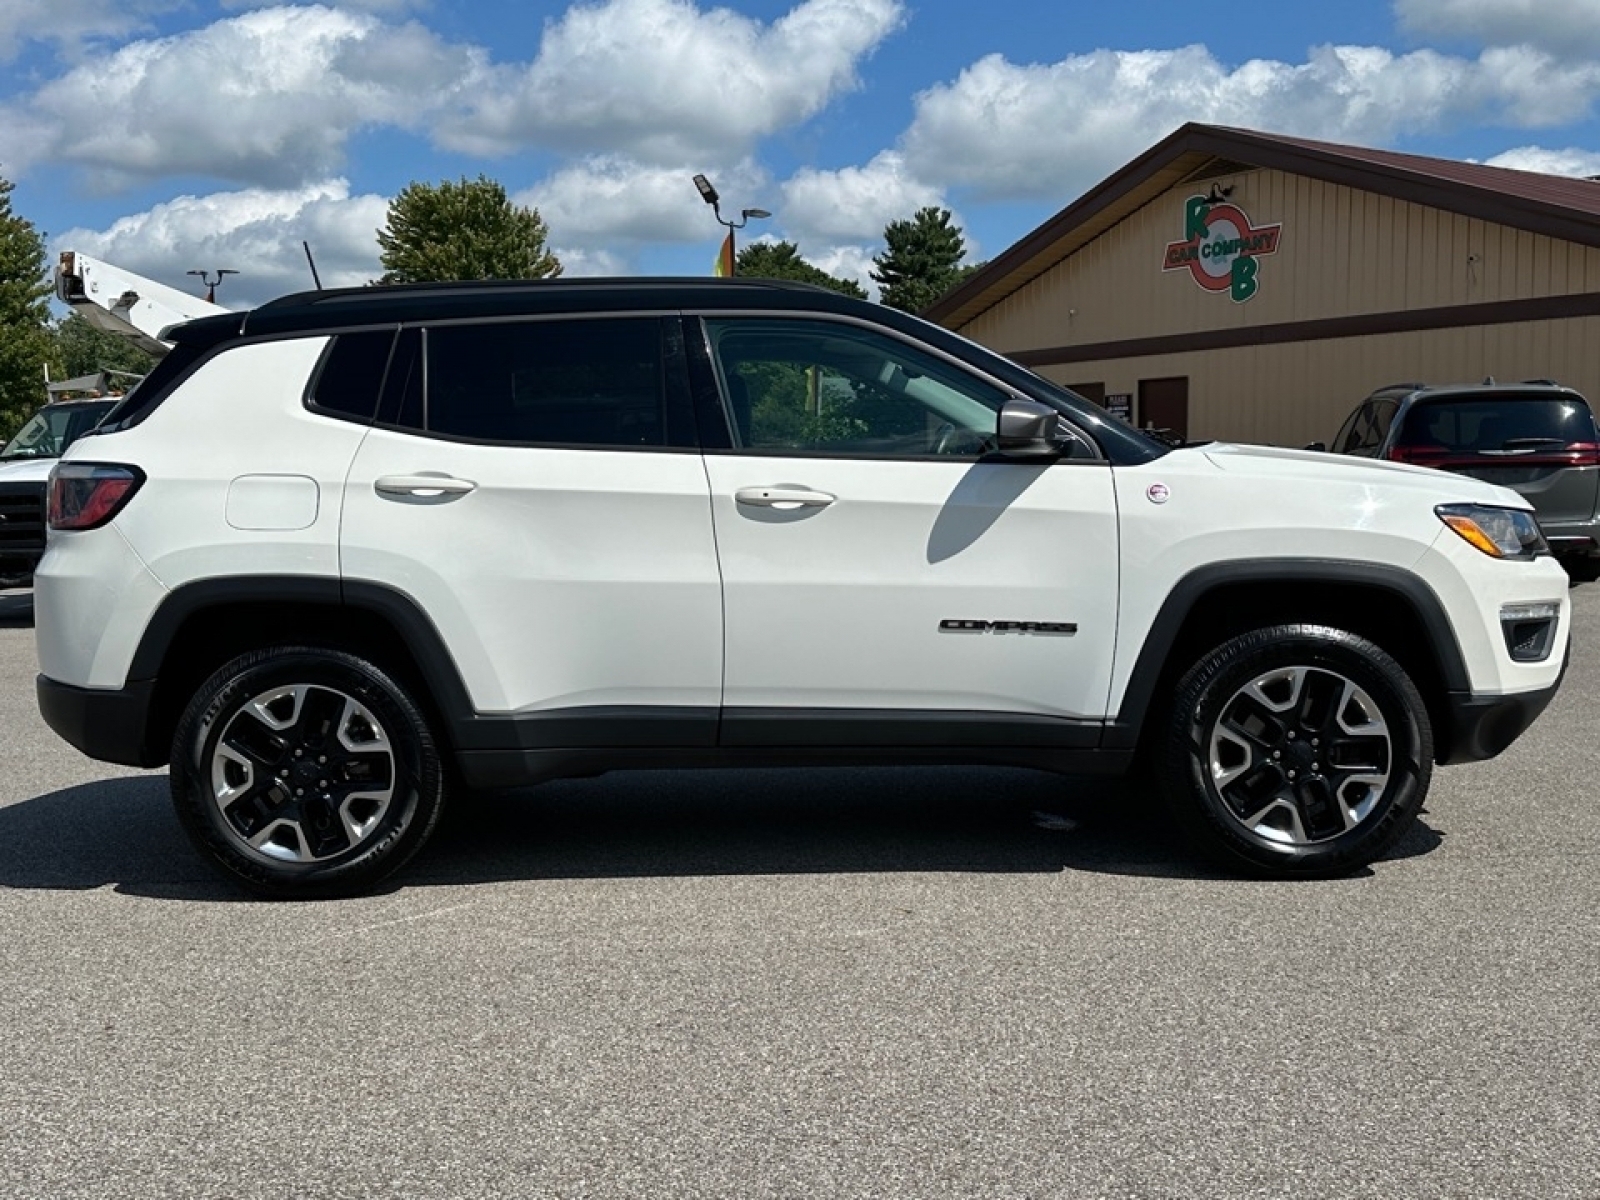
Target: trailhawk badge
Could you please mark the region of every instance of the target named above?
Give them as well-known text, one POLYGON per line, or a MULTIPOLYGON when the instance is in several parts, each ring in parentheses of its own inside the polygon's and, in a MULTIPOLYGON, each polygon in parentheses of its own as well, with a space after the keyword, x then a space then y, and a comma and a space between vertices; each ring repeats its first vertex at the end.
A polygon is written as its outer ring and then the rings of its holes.
POLYGON ((1168 244, 1163 271, 1188 270, 1197 284, 1211 293, 1228 292, 1237 304, 1253 298, 1259 287, 1257 258, 1277 253, 1282 224, 1254 227, 1243 210, 1230 202, 1214 203, 1206 196, 1192 196, 1185 203, 1185 241, 1168 244))

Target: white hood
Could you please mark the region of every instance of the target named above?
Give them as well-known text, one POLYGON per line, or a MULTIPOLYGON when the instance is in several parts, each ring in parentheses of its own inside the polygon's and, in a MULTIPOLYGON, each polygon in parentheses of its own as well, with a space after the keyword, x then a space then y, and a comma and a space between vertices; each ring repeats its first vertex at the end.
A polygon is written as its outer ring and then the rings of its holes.
POLYGON ((1474 502, 1531 510, 1530 502, 1515 491, 1464 475, 1421 466, 1326 452, 1244 444, 1213 443, 1173 453, 1203 455, 1215 466, 1230 473, 1247 474, 1281 483, 1293 480, 1343 485, 1360 484, 1376 487, 1406 487, 1438 496, 1440 502, 1474 502))
POLYGON ((15 481, 45 481, 54 465, 60 460, 55 457, 37 457, 0 460, 0 482, 15 481))

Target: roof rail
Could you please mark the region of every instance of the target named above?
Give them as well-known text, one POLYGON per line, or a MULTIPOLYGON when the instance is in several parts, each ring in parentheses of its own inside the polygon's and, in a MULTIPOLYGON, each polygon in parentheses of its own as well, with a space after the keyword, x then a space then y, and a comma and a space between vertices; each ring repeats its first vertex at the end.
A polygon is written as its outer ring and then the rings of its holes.
POLYGON ((680 288, 686 286, 725 288, 774 289, 792 291, 828 291, 817 285, 798 281, 764 278, 753 276, 722 278, 702 276, 638 276, 634 277, 588 277, 524 280, 474 280, 375 285, 298 292, 280 296, 260 306, 259 310, 380 299, 387 296, 456 295, 473 293, 548 290, 601 290, 609 288, 680 288))

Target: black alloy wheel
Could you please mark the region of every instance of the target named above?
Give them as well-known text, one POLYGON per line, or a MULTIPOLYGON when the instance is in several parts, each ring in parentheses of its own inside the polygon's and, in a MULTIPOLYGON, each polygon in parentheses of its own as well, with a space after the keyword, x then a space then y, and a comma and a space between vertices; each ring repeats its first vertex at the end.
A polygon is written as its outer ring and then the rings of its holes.
POLYGON ((421 848, 439 819, 444 797, 442 766, 426 721, 407 693, 376 665, 340 651, 286 646, 253 652, 227 663, 198 689, 175 730, 172 760, 172 791, 177 814, 194 842, 223 873, 259 893, 277 897, 321 897, 361 892, 399 867, 421 848))
POLYGON ((1433 747, 1426 705, 1398 662, 1372 642, 1343 631, 1319 626, 1283 626, 1253 631, 1225 642, 1200 658, 1181 679, 1168 725, 1161 769, 1163 788, 1180 819, 1208 850, 1262 874, 1325 875, 1354 871, 1378 858, 1404 834, 1420 811, 1431 777, 1433 747))

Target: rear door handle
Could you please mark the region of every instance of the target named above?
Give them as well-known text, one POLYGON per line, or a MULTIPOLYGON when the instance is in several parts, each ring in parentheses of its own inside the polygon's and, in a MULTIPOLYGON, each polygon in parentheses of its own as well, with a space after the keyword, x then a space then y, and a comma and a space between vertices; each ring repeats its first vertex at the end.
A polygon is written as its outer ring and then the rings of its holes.
POLYGON ((735 494, 736 502, 744 505, 789 510, 803 508, 823 508, 833 503, 836 497, 827 493, 786 485, 763 487, 751 487, 739 489, 735 494))
POLYGON ((374 490, 382 495, 433 498, 467 494, 476 489, 476 484, 471 481, 458 479, 440 474, 419 473, 411 475, 390 475, 377 478, 374 482, 374 490))

